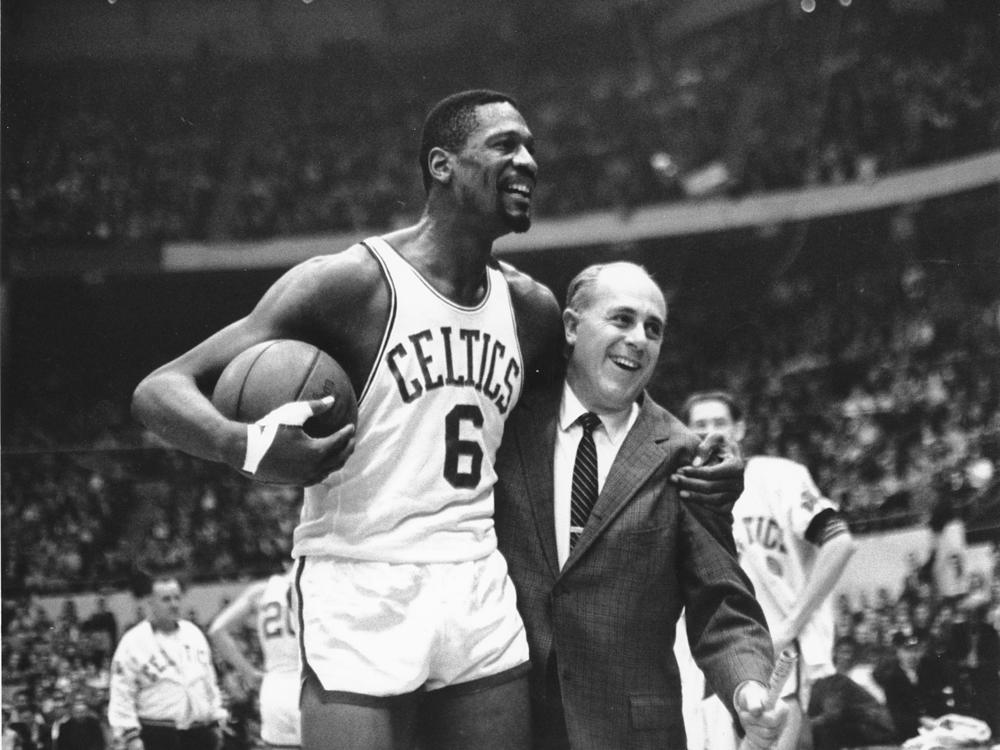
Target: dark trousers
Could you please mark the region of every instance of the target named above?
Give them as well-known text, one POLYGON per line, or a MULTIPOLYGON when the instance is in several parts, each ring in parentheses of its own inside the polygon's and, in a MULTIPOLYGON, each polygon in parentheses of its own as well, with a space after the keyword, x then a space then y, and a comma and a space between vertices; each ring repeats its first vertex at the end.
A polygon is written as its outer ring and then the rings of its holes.
POLYGON ((547 663, 544 696, 532 695, 532 712, 533 746, 534 750, 571 750, 569 741, 555 655, 553 654, 547 663))
POLYGON ((142 725, 140 735, 146 750, 219 750, 218 732, 215 727, 203 726, 183 730, 162 726, 142 725))

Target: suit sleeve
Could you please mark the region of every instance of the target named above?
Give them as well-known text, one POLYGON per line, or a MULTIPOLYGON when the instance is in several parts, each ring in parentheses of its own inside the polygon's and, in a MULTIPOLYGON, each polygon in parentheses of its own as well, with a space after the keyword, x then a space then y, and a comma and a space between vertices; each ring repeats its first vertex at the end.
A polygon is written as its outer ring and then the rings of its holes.
POLYGON ((732 700, 736 687, 745 680, 755 680, 767 685, 773 662, 773 648, 764 615, 756 599, 752 585, 734 555, 731 526, 724 528, 716 514, 698 504, 681 501, 680 518, 680 575, 686 610, 687 633, 693 657, 710 685, 730 711, 734 712, 732 700))

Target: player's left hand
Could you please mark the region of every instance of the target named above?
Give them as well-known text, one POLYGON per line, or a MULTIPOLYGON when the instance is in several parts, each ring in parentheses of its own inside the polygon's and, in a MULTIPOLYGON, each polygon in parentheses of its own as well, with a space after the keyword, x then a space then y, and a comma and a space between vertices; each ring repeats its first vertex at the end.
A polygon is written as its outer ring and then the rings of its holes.
POLYGON ((734 700, 738 718, 746 734, 740 744, 740 750, 766 750, 775 744, 786 722, 788 709, 784 701, 779 700, 774 707, 767 709, 767 688, 759 682, 751 681, 740 687, 734 700))
POLYGON ((708 433, 699 445, 691 465, 680 467, 670 480, 678 486, 682 498, 691 498, 709 505, 718 512, 729 513, 744 488, 745 461, 738 445, 720 432, 708 433))

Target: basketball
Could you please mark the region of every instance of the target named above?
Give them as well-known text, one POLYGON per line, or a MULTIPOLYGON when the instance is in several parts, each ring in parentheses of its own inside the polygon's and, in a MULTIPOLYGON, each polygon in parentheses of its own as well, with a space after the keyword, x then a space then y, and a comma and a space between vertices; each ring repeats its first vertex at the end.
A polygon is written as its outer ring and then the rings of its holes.
POLYGON ((247 423, 255 422, 276 408, 288 402, 318 399, 330 395, 336 398, 331 409, 307 420, 303 426, 304 432, 313 437, 327 436, 357 419, 357 401, 352 385, 346 373, 332 357, 313 345, 297 340, 281 339, 262 342, 242 352, 227 365, 218 379, 212 394, 212 402, 219 411, 228 418, 247 423))

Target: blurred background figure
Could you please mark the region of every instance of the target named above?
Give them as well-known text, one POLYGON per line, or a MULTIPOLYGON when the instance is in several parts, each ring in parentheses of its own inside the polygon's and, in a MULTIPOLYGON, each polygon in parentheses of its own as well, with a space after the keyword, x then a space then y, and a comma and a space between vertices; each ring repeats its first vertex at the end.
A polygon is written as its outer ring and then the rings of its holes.
POLYGON ((895 728, 895 742, 901 743, 918 735, 922 719, 933 719, 946 713, 955 712, 957 708, 954 698, 955 675, 947 658, 939 659, 935 653, 928 653, 926 641, 915 635, 906 636, 898 632, 893 636, 894 658, 887 658, 875 671, 875 678, 884 691, 887 706, 895 728))
POLYGON ((958 605, 959 616, 951 630, 951 653, 957 664, 961 690, 965 700, 964 712, 987 723, 996 738, 1000 733, 1000 635, 986 617, 990 601, 981 590, 967 595, 958 605))
POLYGON ((269 745, 295 748, 301 744, 299 701, 301 673, 295 623, 292 568, 288 564, 285 571, 250 585, 215 617, 208 631, 209 637, 219 656, 236 670, 248 690, 258 696, 261 740, 269 745), (250 616, 254 619, 255 633, 264 664, 259 665, 237 641, 237 636, 250 616))
POLYGON ((834 649, 835 674, 821 678, 813 684, 808 707, 813 746, 817 750, 834 750, 842 748, 889 744, 895 741, 896 733, 892 717, 886 707, 867 689, 855 681, 850 674, 856 663, 857 645, 851 637, 844 637, 837 640, 834 649))
POLYGON ((159 573, 138 582, 136 595, 146 597, 150 613, 148 619, 129 629, 116 647, 112 662, 108 717, 115 744, 127 750, 220 750, 223 723, 227 720, 208 642, 202 631, 195 624, 180 618, 182 591, 178 578, 168 573, 159 573))
MULTIPOLYGON (((821 495, 806 467, 785 458, 752 455, 747 461, 744 490, 733 508, 734 535, 741 566, 751 580, 767 620, 776 653, 788 648, 796 654, 799 663, 779 695, 789 706, 788 720, 777 745, 780 750, 792 750, 798 746, 812 682, 833 672, 834 612, 830 595, 857 546, 844 517, 834 503, 821 495)), ((730 393, 722 391, 701 391, 688 396, 681 415, 691 429, 701 437, 719 431, 738 444, 747 436, 742 408, 730 393)), ((736 745, 736 736, 719 711, 719 699, 715 695, 702 703, 706 747, 723 749, 736 745)))
POLYGON ((70 709, 70 713, 59 719, 52 727, 52 750, 104 750, 107 746, 107 740, 101 720, 89 707, 83 695, 74 696, 70 709))

